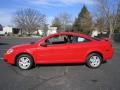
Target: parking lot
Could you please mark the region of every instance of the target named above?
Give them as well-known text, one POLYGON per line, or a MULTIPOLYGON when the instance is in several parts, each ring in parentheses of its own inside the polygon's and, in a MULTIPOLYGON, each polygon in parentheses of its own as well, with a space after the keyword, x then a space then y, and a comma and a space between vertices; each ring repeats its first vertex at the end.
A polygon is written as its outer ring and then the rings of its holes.
POLYGON ((38 38, 27 38, 4 37, 0 38, 0 90, 120 90, 120 43, 113 42, 113 46, 115 50, 114 56, 109 62, 102 64, 100 68, 96 69, 91 69, 87 67, 86 66, 86 65, 44 65, 38 65, 37 67, 27 71, 21 70, 15 66, 9 65, 4 62, 2 58, 5 51, 7 49, 14 45, 23 43, 27 43, 39 40, 38 38))

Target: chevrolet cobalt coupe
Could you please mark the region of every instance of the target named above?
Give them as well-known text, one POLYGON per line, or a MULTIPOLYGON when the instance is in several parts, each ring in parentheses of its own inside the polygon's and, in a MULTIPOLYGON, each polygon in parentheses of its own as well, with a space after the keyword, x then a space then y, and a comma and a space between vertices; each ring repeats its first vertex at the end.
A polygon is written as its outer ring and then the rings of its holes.
POLYGON ((107 39, 95 39, 83 34, 74 33, 70 32, 62 32, 54 34, 43 38, 35 43, 25 44, 14 46, 6 51, 4 55, 4 59, 7 63, 16 65, 21 69, 26 70, 32 68, 33 65, 40 64, 65 64, 81 63, 85 63, 91 68, 98 68, 101 64, 102 62, 107 61, 112 58, 113 54, 113 50, 111 42, 107 39))

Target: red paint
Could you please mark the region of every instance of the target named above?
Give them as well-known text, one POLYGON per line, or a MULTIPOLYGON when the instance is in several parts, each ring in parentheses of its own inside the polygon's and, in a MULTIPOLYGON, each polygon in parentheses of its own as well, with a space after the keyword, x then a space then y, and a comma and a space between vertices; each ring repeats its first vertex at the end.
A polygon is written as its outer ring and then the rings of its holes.
POLYGON ((113 54, 113 49, 110 41, 105 39, 101 40, 96 40, 86 35, 76 33, 66 32, 61 32, 63 33, 59 33, 51 35, 47 37, 45 37, 40 40, 34 44, 28 44, 18 45, 11 48, 14 50, 11 54, 4 53, 4 59, 10 64, 15 64, 15 60, 18 54, 19 55, 23 53, 26 53, 32 56, 34 60, 35 64, 48 64, 65 63, 82 63, 86 62, 86 59, 89 54, 93 52, 97 52, 101 54, 103 56, 103 60, 108 60, 112 58, 113 54), (72 43, 56 44, 48 45, 45 47, 39 45, 46 42, 44 41, 50 38, 59 35, 70 35, 75 36, 82 37, 89 40, 88 42, 72 43))

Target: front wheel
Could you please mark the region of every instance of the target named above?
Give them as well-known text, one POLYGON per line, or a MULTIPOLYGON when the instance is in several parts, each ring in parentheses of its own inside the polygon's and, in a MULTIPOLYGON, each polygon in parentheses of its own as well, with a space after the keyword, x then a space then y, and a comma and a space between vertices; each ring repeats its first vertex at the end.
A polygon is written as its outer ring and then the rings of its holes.
POLYGON ((26 54, 21 54, 23 55, 20 55, 17 59, 16 63, 19 68, 23 70, 27 70, 31 68, 33 65, 33 61, 32 57, 26 54))
POLYGON ((87 58, 87 65, 91 68, 96 68, 100 67, 100 66, 102 62, 102 58, 99 54, 94 53, 90 54, 87 58))

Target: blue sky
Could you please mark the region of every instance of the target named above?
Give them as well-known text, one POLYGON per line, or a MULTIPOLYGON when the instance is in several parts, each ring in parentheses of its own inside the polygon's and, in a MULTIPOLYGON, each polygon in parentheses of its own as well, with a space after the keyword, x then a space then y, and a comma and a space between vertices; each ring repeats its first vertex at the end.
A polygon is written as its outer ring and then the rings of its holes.
POLYGON ((41 12, 41 13, 46 15, 48 23, 50 23, 53 19, 56 16, 63 12, 66 12, 70 14, 73 20, 77 15, 78 15, 80 11, 84 4, 85 5, 87 6, 89 11, 92 12, 93 12, 95 7, 94 8, 95 4, 95 0, 1 0, 0 3, 0 24, 5 25, 3 26, 9 25, 13 25, 12 22, 12 17, 14 16, 14 12, 19 9, 30 8, 35 9, 41 12))

